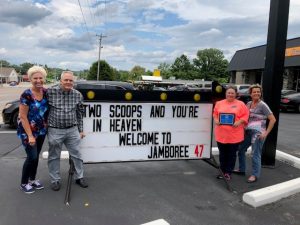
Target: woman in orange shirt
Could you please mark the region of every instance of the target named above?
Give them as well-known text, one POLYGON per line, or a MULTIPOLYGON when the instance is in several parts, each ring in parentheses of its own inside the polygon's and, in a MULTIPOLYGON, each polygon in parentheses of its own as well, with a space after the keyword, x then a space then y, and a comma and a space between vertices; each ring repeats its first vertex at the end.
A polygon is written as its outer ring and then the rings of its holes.
MULTIPOLYGON (((243 102, 236 99, 237 92, 235 87, 229 86, 226 91, 226 99, 217 102, 214 108, 213 115, 215 125, 215 139, 217 143, 219 150, 219 155, 220 167, 226 179, 229 180, 231 179, 231 174, 234 168, 236 159, 236 153, 238 149, 239 145, 244 139, 244 127, 248 120, 249 115, 249 111, 246 106, 243 102)), ((217 178, 221 179, 224 177, 218 174, 217 178)))

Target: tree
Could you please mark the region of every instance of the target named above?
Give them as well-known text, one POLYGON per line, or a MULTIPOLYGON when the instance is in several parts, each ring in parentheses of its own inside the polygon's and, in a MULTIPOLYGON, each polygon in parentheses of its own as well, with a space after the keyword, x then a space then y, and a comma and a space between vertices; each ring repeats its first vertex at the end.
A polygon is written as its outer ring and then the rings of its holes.
POLYGON ((34 66, 34 64, 27 62, 20 64, 21 70, 21 74, 27 74, 28 69, 33 66, 34 66))
POLYGON ((171 65, 166 63, 166 62, 162 63, 158 66, 158 68, 160 71, 161 72, 161 76, 166 79, 170 78, 172 75, 171 69, 171 65))
POLYGON ((8 61, 4 60, 0 60, 0 66, 3 67, 10 67, 10 63, 8 61))
POLYGON ((130 80, 130 72, 128 71, 122 70, 118 70, 120 71, 115 70, 116 76, 115 75, 116 80, 121 81, 126 81, 130 80))
MULTIPOLYGON (((99 76, 99 80, 114 80, 114 75, 113 68, 111 68, 109 64, 105 61, 104 60, 100 60, 100 67, 99 76)), ((89 73, 87 77, 88 80, 97 80, 98 62, 97 60, 96 62, 94 62, 90 68, 89 73)))
POLYGON ((8 66, 14 68, 17 73, 19 73, 19 75, 23 75, 19 72, 21 72, 21 67, 18 65, 12 64, 14 65, 10 65, 8 66))
POLYGON ((53 68, 47 67, 47 65, 44 66, 44 67, 47 72, 47 80, 52 81, 56 81, 60 80, 60 77, 63 70, 59 68, 53 68))
POLYGON ((198 57, 193 60, 194 65, 201 75, 201 77, 205 79, 206 80, 217 80, 221 82, 227 81, 228 77, 229 77, 229 73, 227 72, 228 62, 224 57, 224 55, 222 51, 218 49, 211 48, 209 49, 200 50, 197 52, 197 56, 198 57))
POLYGON ((89 74, 89 70, 85 70, 87 69, 81 71, 80 70, 78 75, 79 79, 87 79, 87 78, 89 74))
POLYGON ((176 61, 171 65, 171 69, 172 75, 176 77, 178 79, 192 80, 197 78, 197 74, 195 69, 194 66, 190 62, 186 55, 185 56, 184 54, 174 60, 176 61))
POLYGON ((145 73, 145 75, 152 76, 153 74, 153 72, 149 70, 148 69, 145 73))
POLYGON ((133 67, 130 72, 130 79, 133 80, 138 80, 141 76, 145 74, 145 68, 144 68, 140 66, 137 65, 133 67))

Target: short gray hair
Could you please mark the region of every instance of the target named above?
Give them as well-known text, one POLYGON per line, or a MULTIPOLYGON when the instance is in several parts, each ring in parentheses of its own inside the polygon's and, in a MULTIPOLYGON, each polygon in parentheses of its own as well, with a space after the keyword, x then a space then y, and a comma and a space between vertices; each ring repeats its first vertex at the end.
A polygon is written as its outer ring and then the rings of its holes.
POLYGON ((39 66, 32 66, 32 67, 28 69, 27 74, 30 81, 32 77, 33 75, 33 74, 37 73, 41 73, 45 82, 47 74, 47 73, 45 69, 43 67, 39 66))
POLYGON ((60 79, 63 79, 61 78, 65 75, 63 74, 72 74, 70 75, 74 76, 74 73, 71 71, 62 71, 60 79))

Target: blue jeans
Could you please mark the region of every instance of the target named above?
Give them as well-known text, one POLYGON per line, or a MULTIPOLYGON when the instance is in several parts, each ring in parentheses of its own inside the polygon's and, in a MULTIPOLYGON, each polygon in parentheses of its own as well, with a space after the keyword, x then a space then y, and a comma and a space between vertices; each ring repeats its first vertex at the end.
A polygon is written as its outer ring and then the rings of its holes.
POLYGON ((48 166, 51 183, 57 182, 61 180, 60 173, 60 156, 63 144, 64 144, 69 152, 70 158, 73 161, 75 170, 74 176, 75 180, 83 177, 83 162, 81 158, 80 149, 80 141, 81 141, 79 132, 77 126, 71 127, 73 128, 60 129, 49 127, 48 130, 49 152, 48 161, 48 166))
POLYGON ((254 143, 251 143, 251 140, 255 137, 253 136, 257 136, 257 131, 251 130, 246 130, 245 133, 245 137, 244 141, 240 144, 238 152, 239 164, 239 171, 244 172, 246 171, 246 164, 245 153, 250 145, 252 149, 252 172, 251 174, 258 178, 259 176, 260 178, 261 168, 261 157, 264 140, 262 140, 258 137, 256 137, 254 143))
POLYGON ((27 156, 23 166, 22 173, 21 184, 27 184, 29 180, 35 180, 36 176, 39 159, 39 155, 41 151, 45 137, 45 135, 41 135, 43 136, 38 136, 36 139, 36 144, 32 146, 28 144, 28 141, 22 140, 22 143, 25 148, 25 149, 27 156))

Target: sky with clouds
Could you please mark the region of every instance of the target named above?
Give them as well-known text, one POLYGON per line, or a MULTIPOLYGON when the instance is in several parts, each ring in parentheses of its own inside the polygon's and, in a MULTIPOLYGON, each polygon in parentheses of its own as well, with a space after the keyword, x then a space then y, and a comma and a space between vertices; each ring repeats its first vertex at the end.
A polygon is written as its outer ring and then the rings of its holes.
MULTIPOLYGON (((101 58, 107 61, 110 65, 119 70, 129 70, 138 65, 150 70, 156 69, 161 62, 173 63, 176 58, 185 53, 190 59, 195 58, 198 50, 209 48, 217 48, 223 51, 226 58, 230 60, 236 50, 252 47, 266 43, 268 23, 270 0, 254 0, 248 1, 240 0, 106 0, 0 0, 1 4, 0 11, 0 58, 8 61, 13 64, 28 62, 66 69, 77 70, 88 69, 98 58, 98 38, 95 34, 102 34, 106 36, 102 40, 101 58)), ((290 0, 288 38, 300 37, 300 0, 290 0)))

